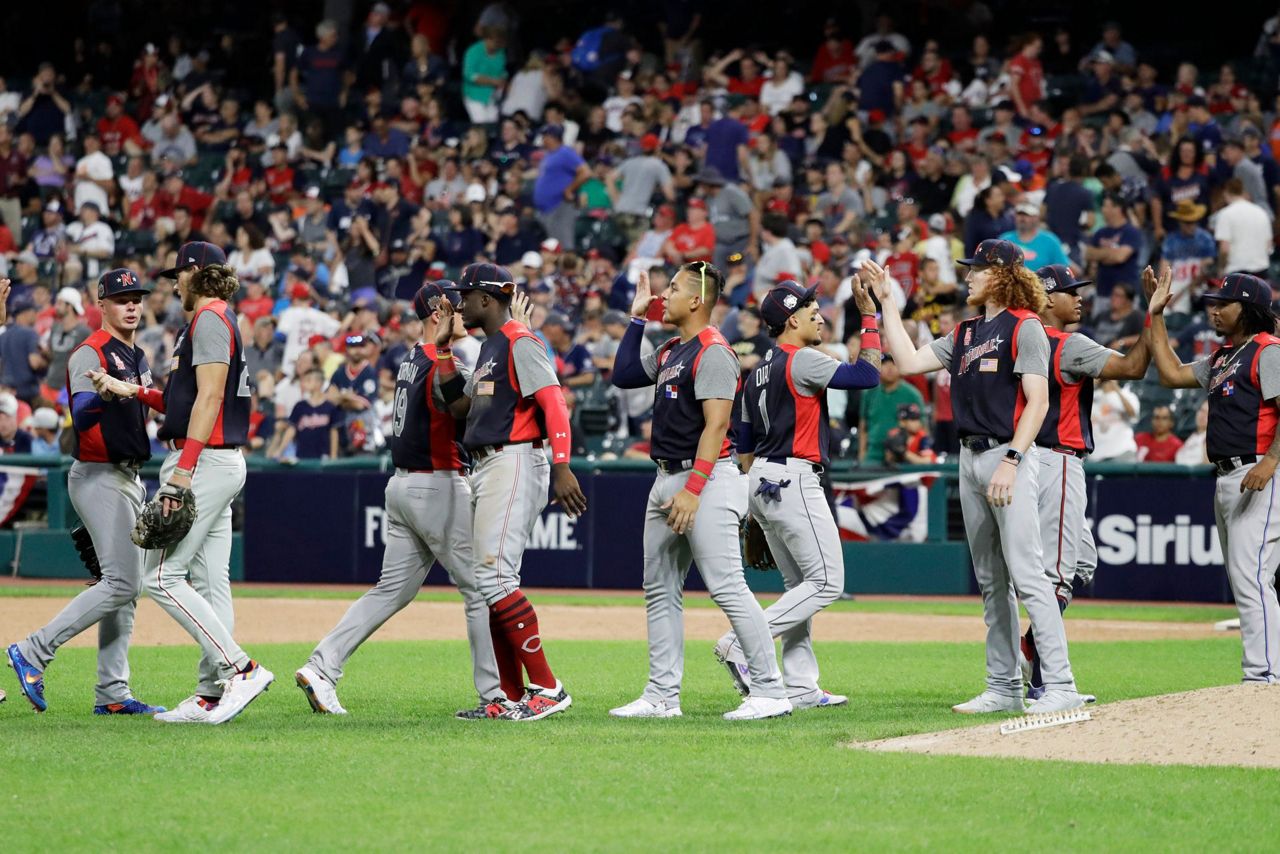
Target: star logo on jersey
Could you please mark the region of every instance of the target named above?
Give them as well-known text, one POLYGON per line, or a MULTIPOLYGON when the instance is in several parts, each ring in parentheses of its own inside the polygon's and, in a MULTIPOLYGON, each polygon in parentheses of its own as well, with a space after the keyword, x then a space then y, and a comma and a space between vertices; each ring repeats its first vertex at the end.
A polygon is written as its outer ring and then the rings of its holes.
POLYGON ((496 360, 490 359, 483 364, 478 366, 473 376, 475 381, 480 381, 490 376, 496 368, 496 360))
MULTIPOLYGON (((992 353, 996 353, 1004 340, 997 337, 983 342, 965 351, 962 357, 959 373, 964 373, 975 362, 992 353)), ((983 366, 983 370, 988 371, 995 369, 991 367, 983 366)))

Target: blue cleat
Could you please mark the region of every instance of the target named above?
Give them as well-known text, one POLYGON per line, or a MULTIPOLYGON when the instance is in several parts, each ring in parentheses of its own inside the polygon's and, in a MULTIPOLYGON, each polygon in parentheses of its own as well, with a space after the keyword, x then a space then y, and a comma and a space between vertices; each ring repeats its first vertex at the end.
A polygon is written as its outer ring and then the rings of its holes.
POLYGON ((44 712, 47 708, 47 703, 44 697, 44 685, 42 672, 29 663, 21 653, 17 644, 11 644, 7 650, 8 659, 17 676, 22 691, 37 712, 44 712))
POLYGON ((165 712, 167 708, 160 706, 152 706, 132 698, 123 703, 114 703, 94 706, 93 715, 143 715, 147 716, 165 712))

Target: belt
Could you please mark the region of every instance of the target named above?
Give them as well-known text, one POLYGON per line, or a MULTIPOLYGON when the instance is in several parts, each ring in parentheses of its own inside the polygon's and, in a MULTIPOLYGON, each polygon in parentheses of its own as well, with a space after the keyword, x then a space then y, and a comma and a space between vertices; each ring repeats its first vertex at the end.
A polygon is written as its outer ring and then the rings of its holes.
POLYGON ((1215 461, 1213 464, 1218 475, 1225 475, 1244 465, 1250 465, 1256 463, 1259 458, 1255 455, 1242 455, 1215 461))
POLYGON ((1085 451, 1075 449, 1063 446, 1054 446, 1052 449, 1053 452, 1065 455, 1072 456, 1083 459, 1087 455, 1085 451))
POLYGON ((397 467, 394 472, 398 476, 406 476, 414 474, 437 474, 444 475, 463 474, 462 470, 452 469, 412 469, 397 467))
POLYGON ((694 459, 679 460, 654 458, 654 461, 660 471, 665 474, 670 474, 691 469, 694 463, 694 459))
MULTIPOLYGON (((510 445, 498 444, 485 446, 469 449, 469 453, 478 460, 500 452, 506 447, 526 443, 510 443, 510 445)), ((529 443, 533 449, 541 449, 543 446, 543 442, 540 438, 529 443)))
POLYGON ((135 472, 149 461, 142 459, 124 459, 122 460, 116 461, 116 465, 134 470, 135 472))
POLYGON ((1010 442, 1012 438, 1003 438, 980 435, 971 435, 969 436, 961 437, 960 442, 966 448, 972 451, 980 452, 990 450, 996 448, 1001 445, 1010 442))
POLYGON ((820 475, 825 471, 825 467, 821 464, 800 458, 786 457, 766 457, 765 461, 770 463, 782 465, 786 466, 794 460, 797 464, 811 466, 813 473, 820 475))
MULTIPOLYGON (((205 444, 203 449, 210 450, 235 450, 240 447, 236 445, 218 444, 205 444)), ((186 443, 187 439, 173 439, 170 444, 172 450, 182 450, 186 443)))

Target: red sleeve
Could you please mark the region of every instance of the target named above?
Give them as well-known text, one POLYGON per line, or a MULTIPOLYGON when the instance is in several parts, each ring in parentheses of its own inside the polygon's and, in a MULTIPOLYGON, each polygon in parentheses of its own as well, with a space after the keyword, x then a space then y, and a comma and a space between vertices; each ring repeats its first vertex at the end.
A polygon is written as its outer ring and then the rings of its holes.
POLYGON ((143 404, 156 411, 161 413, 165 413, 164 397, 163 392, 158 389, 152 388, 143 388, 138 392, 137 397, 143 404))
POLYGON ((568 410, 561 388, 557 385, 544 387, 534 394, 534 398, 543 413, 552 451, 552 464, 569 463, 571 452, 570 421, 568 410))

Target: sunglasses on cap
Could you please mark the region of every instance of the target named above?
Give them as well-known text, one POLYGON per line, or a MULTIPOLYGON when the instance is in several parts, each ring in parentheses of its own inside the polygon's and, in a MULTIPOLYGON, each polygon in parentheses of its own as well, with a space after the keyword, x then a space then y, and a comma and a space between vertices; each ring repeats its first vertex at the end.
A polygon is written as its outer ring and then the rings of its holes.
POLYGON ((365 336, 361 335, 354 335, 345 337, 344 342, 345 346, 350 347, 361 346, 368 342, 365 336))
POLYGON ((744 254, 735 252, 727 256, 726 260, 729 265, 734 265, 743 263, 744 259, 744 254))
POLYGON ((513 294, 516 286, 515 283, 510 281, 502 282, 495 281, 477 280, 476 284, 484 285, 498 288, 504 295, 513 294))

